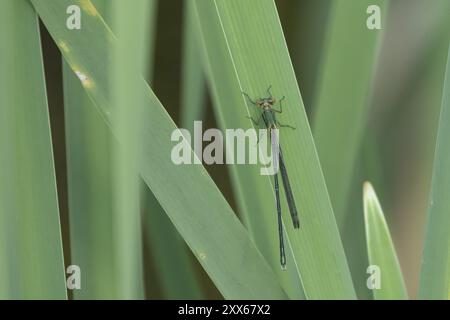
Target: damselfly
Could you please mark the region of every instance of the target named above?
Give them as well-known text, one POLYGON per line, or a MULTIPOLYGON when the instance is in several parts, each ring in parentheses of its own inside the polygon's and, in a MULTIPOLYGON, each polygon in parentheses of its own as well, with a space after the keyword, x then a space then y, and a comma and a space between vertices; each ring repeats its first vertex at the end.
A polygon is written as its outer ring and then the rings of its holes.
MULTIPOLYGON (((274 162, 275 168, 279 168, 280 171, 288 205, 294 228, 299 229, 299 222, 297 210, 285 164, 281 147, 278 141, 278 137, 275 129, 286 127, 292 129, 296 129, 289 125, 282 125, 276 118, 276 113, 282 113, 282 102, 286 97, 282 97, 279 101, 280 110, 273 108, 277 101, 271 94, 271 86, 267 89, 268 97, 264 98, 258 98, 255 102, 247 93, 243 92, 243 93, 251 103, 261 109, 261 114, 257 122, 251 117, 247 117, 257 126, 259 125, 262 119, 269 134, 271 141, 272 153, 274 157, 274 162)), ((281 212, 281 205, 279 191, 278 170, 275 170, 274 177, 274 186, 276 198, 276 203, 278 223, 280 254, 280 261, 282 269, 285 269, 286 265, 286 259, 283 232, 283 228, 281 212)))

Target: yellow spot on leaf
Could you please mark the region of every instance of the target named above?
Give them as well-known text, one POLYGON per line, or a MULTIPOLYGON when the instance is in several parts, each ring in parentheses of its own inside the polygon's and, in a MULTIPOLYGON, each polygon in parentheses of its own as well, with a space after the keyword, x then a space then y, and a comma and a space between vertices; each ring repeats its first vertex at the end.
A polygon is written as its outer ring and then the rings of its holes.
POLYGON ((66 53, 68 53, 70 50, 68 46, 64 41, 60 41, 59 43, 58 41, 58 47, 59 45, 60 49, 66 53))
POLYGON ((75 71, 75 73, 81 82, 83 86, 84 87, 88 89, 94 88, 93 87, 93 83, 89 77, 85 74, 79 71, 75 71))
POLYGON ((80 0, 80 2, 82 9, 88 13, 89 15, 94 16, 98 15, 98 12, 96 8, 92 3, 91 0, 80 0))

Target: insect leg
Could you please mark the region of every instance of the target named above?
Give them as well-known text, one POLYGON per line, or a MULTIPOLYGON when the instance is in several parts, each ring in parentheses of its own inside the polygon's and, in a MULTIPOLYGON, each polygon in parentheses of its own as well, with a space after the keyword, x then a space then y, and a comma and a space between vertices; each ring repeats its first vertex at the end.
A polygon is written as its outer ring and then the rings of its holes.
POLYGON ((277 123, 278 127, 283 128, 289 128, 293 130, 296 130, 296 128, 292 126, 288 125, 286 125, 282 124, 277 121, 277 123))
POLYGON ((258 121, 254 120, 254 118, 250 116, 247 116, 246 118, 251 120, 252 122, 255 126, 259 126, 261 118, 261 115, 258 119, 258 121))
POLYGON ((279 100, 280 106, 280 110, 276 110, 275 108, 272 108, 273 111, 278 113, 282 113, 282 101, 285 100, 286 97, 284 96, 279 100))
POLYGON ((256 105, 256 102, 253 100, 251 98, 247 93, 243 92, 241 93, 246 96, 250 102, 251 103, 254 105, 256 105))
POLYGON ((270 98, 272 98, 272 94, 271 91, 272 85, 270 85, 267 90, 267 92, 270 98))

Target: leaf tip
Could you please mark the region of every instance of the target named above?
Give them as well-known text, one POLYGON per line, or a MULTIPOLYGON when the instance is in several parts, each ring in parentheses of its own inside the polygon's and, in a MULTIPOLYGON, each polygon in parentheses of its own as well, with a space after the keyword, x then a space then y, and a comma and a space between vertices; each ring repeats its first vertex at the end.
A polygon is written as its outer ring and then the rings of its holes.
POLYGON ((372 185, 369 181, 365 181, 363 184, 363 191, 364 197, 365 199, 369 199, 375 197, 375 192, 372 185))

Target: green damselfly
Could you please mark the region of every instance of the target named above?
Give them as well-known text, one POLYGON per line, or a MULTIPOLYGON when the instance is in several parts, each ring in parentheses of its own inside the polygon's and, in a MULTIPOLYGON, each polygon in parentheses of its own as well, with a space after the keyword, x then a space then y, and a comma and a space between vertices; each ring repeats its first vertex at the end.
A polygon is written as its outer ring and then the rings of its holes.
MULTIPOLYGON (((278 110, 274 108, 274 106, 278 100, 271 95, 271 86, 267 89, 268 97, 264 98, 259 98, 254 101, 247 93, 243 92, 250 102, 262 110, 261 114, 257 122, 251 117, 247 117, 257 126, 259 125, 262 119, 269 134, 271 142, 272 152, 274 159, 275 168, 279 168, 280 171, 288 205, 294 228, 298 229, 300 225, 297 210, 283 156, 281 146, 278 141, 278 137, 275 133, 277 129, 285 127, 295 129, 295 128, 289 125, 282 125, 276 118, 276 113, 282 113, 282 102, 286 97, 282 97, 279 101, 280 109, 278 110)), ((280 255, 280 263, 283 270, 286 266, 286 259, 283 232, 283 228, 281 210, 281 204, 279 192, 278 170, 275 170, 274 177, 274 185, 276 201, 278 224, 280 255)))

